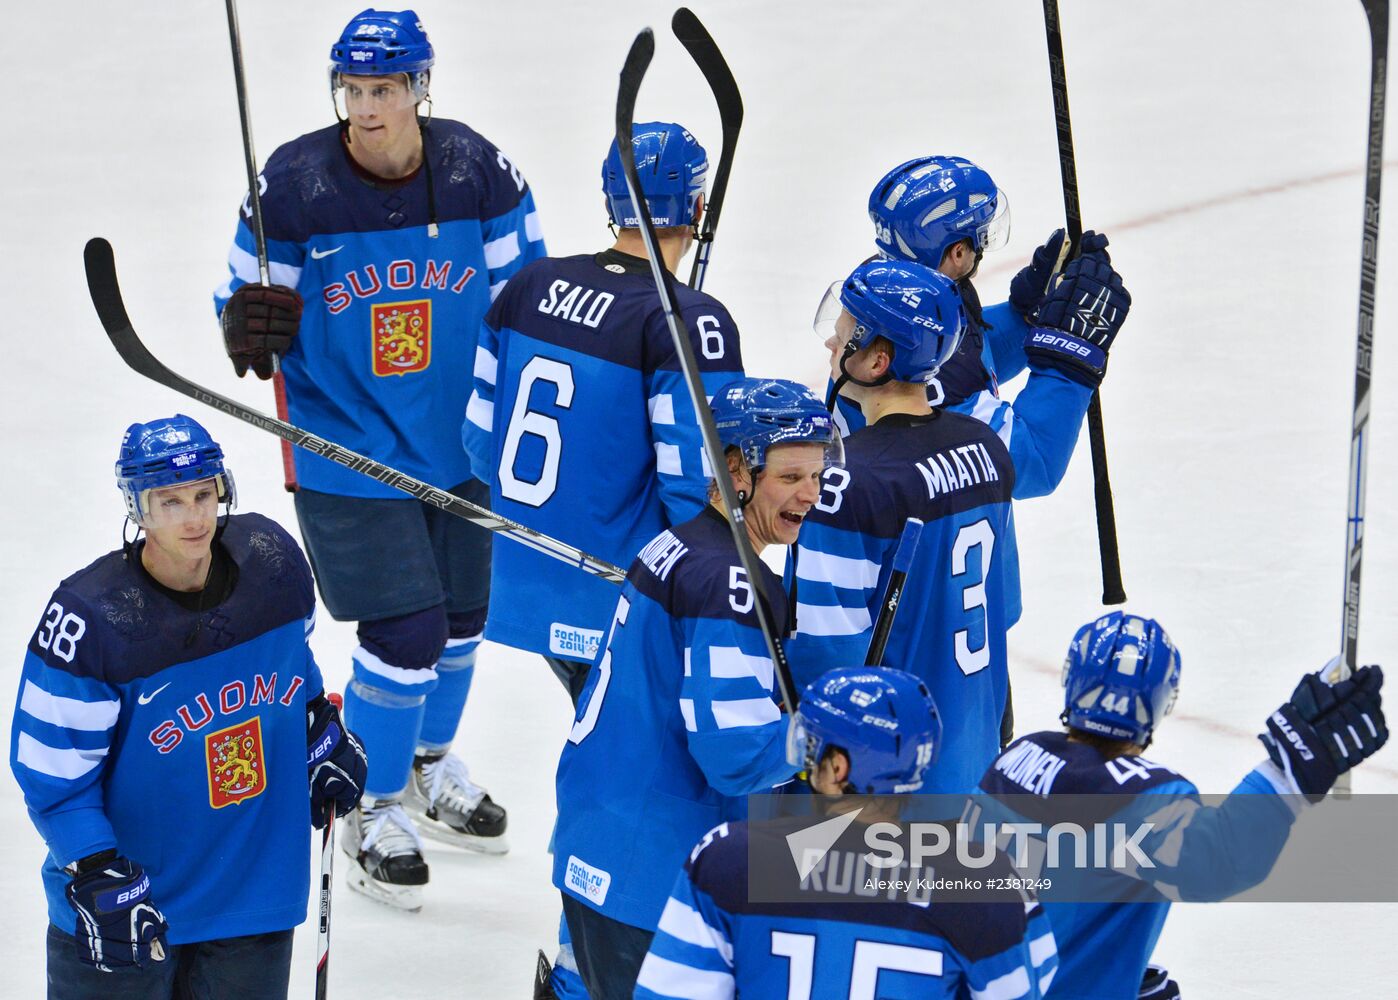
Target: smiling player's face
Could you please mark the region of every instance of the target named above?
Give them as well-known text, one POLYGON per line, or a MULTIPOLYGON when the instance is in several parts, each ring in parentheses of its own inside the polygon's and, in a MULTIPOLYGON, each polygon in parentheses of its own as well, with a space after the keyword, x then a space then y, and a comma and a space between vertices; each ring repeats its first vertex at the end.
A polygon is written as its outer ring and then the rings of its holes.
MULTIPOLYGON (((753 498, 745 510, 745 516, 755 545, 790 545, 795 542, 804 517, 819 499, 821 478, 825 465, 825 445, 805 442, 777 445, 767 451, 765 468, 759 476, 753 498)), ((745 476, 735 478, 735 487, 752 490, 745 476)))

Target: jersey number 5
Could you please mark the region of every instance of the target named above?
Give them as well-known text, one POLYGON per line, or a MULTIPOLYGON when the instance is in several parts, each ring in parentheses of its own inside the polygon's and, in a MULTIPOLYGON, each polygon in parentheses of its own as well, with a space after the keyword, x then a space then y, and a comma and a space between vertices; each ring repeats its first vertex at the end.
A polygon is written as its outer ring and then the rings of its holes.
POLYGON ((596 668, 596 677, 590 691, 586 691, 580 702, 581 711, 570 732, 568 740, 575 745, 581 743, 595 728, 611 677, 612 669, 612 643, 619 629, 625 626, 631 602, 624 596, 618 600, 612 625, 607 638, 607 648, 596 668))
POLYGON ((501 493, 507 498, 533 507, 541 507, 557 489, 562 446, 561 429, 557 418, 529 409, 530 397, 536 381, 551 384, 555 391, 555 405, 563 410, 570 409, 575 389, 573 374, 570 365, 542 356, 535 356, 522 369, 504 444, 498 474, 501 493), (532 481, 520 478, 514 470, 522 442, 527 435, 543 441, 544 452, 538 477, 532 481))

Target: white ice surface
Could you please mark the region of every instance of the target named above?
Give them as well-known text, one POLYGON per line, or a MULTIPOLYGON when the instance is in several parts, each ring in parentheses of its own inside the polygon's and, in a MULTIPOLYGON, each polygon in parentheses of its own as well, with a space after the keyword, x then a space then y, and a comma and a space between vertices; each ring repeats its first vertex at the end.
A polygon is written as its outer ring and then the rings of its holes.
MULTIPOLYGON (((1129 607, 1162 619, 1184 653, 1183 698, 1154 750, 1210 791, 1226 791, 1261 754, 1253 733, 1305 669, 1317 668, 1338 646, 1369 56, 1361 5, 1352 1, 1140 4, 1071 0, 1062 11, 1085 223, 1105 230, 1136 302, 1103 394, 1129 607)), ((213 321, 209 292, 220 282, 244 179, 223 9, 219 3, 52 3, 30 30, 7 32, 3 256, 0 285, 7 321, 0 422, 5 472, 0 629, 13 691, 23 648, 56 581, 117 544, 122 513, 110 469, 125 424, 179 410, 205 421, 229 453, 243 506, 294 524, 274 440, 127 371, 103 338, 84 289, 80 249, 92 234, 111 238, 134 323, 157 354, 190 378, 271 411, 270 387, 232 378, 213 321)), ((721 44, 742 86, 748 113, 709 284, 740 322, 749 372, 821 380, 823 357, 808 324, 823 288, 870 251, 866 193, 887 167, 921 152, 958 152, 984 163, 1013 198, 1012 244, 987 262, 979 287, 988 303, 1063 214, 1040 7, 1020 3, 706 3, 697 9, 721 44)), ((554 766, 569 716, 566 697, 538 658, 487 645, 459 739, 476 775, 510 811, 512 853, 492 859, 432 847, 433 882, 422 914, 399 914, 337 889, 332 988, 336 998, 526 997, 535 947, 552 951, 559 902, 547 876, 554 766)), ((683 120, 718 157, 718 120, 702 80, 668 32, 669 6, 639 2, 458 4, 420 0, 440 61, 432 83, 439 114, 468 120, 514 158, 532 182, 553 253, 581 253, 607 244, 597 171, 612 128, 617 72, 635 31, 657 27, 658 53, 637 116, 683 120)), ((1178 906, 1157 950, 1193 999, 1220 997, 1374 997, 1391 994, 1398 905, 1178 906)), ((1055 724, 1058 664, 1071 630, 1098 611, 1099 585, 1086 444, 1058 493, 1017 507, 1026 614, 1010 638, 1020 731, 1055 724)), ((354 4, 244 2, 241 14, 259 153, 328 121, 325 55, 354 4)), ((1398 647, 1397 367, 1398 242, 1391 224, 1382 243, 1361 657, 1382 660, 1398 647)), ((0 996, 42 995, 41 846, 8 774, 0 782, 7 859, 0 867, 0 996)), ((354 628, 323 619, 314 642, 328 681, 343 685, 354 628)), ((1391 746, 1355 778, 1361 792, 1398 791, 1398 755, 1391 746)), ((293 996, 311 993, 315 930, 298 932, 293 996)), ((1392 834, 1377 839, 1371 864, 1391 867, 1392 834)))

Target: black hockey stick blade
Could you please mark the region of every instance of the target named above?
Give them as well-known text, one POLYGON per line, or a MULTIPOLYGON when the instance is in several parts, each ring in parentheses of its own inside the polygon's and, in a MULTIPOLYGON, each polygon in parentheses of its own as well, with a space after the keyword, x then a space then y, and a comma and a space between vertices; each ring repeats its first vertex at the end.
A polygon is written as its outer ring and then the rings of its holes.
POLYGON ((690 9, 682 7, 675 11, 671 24, 673 33, 690 54, 708 82, 719 110, 722 134, 722 148, 708 199, 689 282, 693 288, 702 289, 714 240, 725 198, 738 138, 743 121, 744 109, 738 85, 719 48, 705 27, 690 9))
MULTIPOLYGON (((1066 220, 1065 261, 1076 254, 1083 231, 1066 82, 1066 74, 1057 0, 1043 0, 1043 5, 1066 220)), ((1102 603, 1107 606, 1122 604, 1126 599, 1121 573, 1115 516, 1108 469, 1104 426, 1099 393, 1095 389, 1087 413, 1103 589, 1102 603)))
POLYGON ((702 382, 689 331, 679 311, 672 277, 664 266, 649 212, 640 209, 646 205, 637 171, 632 138, 636 97, 654 53, 654 33, 648 28, 640 31, 627 55, 620 76, 615 119, 617 145, 633 204, 637 206, 641 232, 665 317, 671 333, 686 384, 699 424, 705 449, 717 484, 740 562, 751 589, 755 616, 773 665, 778 692, 788 711, 796 710, 796 694, 787 659, 778 639, 761 585, 760 564, 749 540, 742 506, 726 473, 727 464, 702 382))
POLYGON ((625 573, 620 567, 594 557, 570 545, 498 515, 485 508, 437 488, 281 420, 260 413, 184 378, 158 360, 136 334, 124 304, 116 273, 113 250, 108 241, 99 237, 90 240, 83 250, 90 296, 112 345, 128 366, 147 378, 259 428, 304 449, 496 533, 500 533, 570 565, 618 584, 624 581, 625 573))

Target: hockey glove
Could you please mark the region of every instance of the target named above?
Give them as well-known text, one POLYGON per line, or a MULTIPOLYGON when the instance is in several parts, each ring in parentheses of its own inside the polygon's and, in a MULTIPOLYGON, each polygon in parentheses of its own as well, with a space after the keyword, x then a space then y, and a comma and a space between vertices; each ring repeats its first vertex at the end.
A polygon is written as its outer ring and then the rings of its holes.
POLYGON ((1273 762, 1285 773, 1295 789, 1316 802, 1330 790, 1338 776, 1374 754, 1384 745, 1389 735, 1381 708, 1382 670, 1377 666, 1366 666, 1332 687, 1317 673, 1304 675, 1289 700, 1267 718, 1267 732, 1259 736, 1273 762))
POLYGON ((1107 354, 1130 309, 1131 297, 1105 251, 1101 250, 1071 260, 1038 309, 1037 322, 1025 340, 1025 351, 1031 364, 1052 369, 1084 385, 1095 388, 1104 374, 1107 354))
POLYGON ((1170 978, 1167 970, 1161 966, 1148 964, 1139 989, 1138 1000, 1180 1000, 1181 994, 1178 984, 1170 978))
POLYGON ((308 763, 312 822, 316 828, 323 828, 333 805, 336 817, 343 816, 357 805, 363 795, 367 772, 367 758, 361 743, 355 735, 343 726, 339 710, 322 694, 308 703, 308 763))
MULTIPOLYGON (((1018 272, 1011 282, 1009 292, 1009 302, 1026 320, 1033 321, 1034 314, 1046 297, 1062 252, 1065 236, 1064 230, 1058 229, 1035 251, 1029 264, 1018 272)), ((1078 248, 1081 255, 1100 253, 1109 260, 1104 249, 1110 244, 1106 236, 1089 230, 1082 235, 1078 248)))
POLYGON ((168 928, 164 917, 151 901, 150 880, 140 865, 110 851, 79 863, 78 871, 66 888, 66 897, 78 914, 75 933, 80 960, 107 972, 141 967, 150 962, 165 961, 167 950, 165 935, 168 928))
POLYGON ((303 308, 302 298, 294 289, 279 285, 246 284, 236 290, 222 312, 222 322, 226 351, 239 377, 243 377, 249 368, 262 380, 271 379, 273 372, 273 356, 285 354, 298 331, 303 308))

